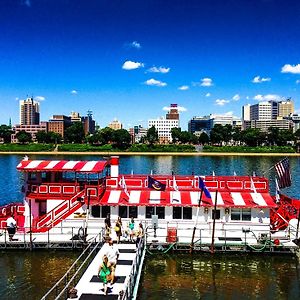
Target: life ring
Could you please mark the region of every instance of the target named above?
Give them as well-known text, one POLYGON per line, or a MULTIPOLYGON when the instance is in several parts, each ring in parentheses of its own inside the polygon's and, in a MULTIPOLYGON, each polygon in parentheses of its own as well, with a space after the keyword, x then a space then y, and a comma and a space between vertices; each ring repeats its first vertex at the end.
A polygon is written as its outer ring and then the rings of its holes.
POLYGON ((85 238, 84 237, 84 230, 81 226, 78 231, 78 237, 81 239, 85 238))

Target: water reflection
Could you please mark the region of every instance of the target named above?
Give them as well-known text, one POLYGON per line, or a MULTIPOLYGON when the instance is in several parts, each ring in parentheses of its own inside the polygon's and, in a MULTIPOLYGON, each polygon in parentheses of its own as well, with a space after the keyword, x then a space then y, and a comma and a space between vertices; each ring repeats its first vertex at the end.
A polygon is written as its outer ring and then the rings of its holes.
POLYGON ((78 252, 58 252, 38 251, 36 252, 10 251, 8 252, 2 252, 0 256, 0 299, 15 299, 19 298, 28 299, 40 299, 48 290, 67 270, 78 256, 78 252))
POLYGON ((166 258, 156 257, 149 257, 146 262, 143 281, 139 294, 139 299, 251 299, 299 299, 300 295, 300 288, 299 284, 300 272, 296 259, 279 257, 255 257, 251 256, 235 257, 231 256, 221 257, 199 256, 195 257, 187 256, 170 256, 166 258))

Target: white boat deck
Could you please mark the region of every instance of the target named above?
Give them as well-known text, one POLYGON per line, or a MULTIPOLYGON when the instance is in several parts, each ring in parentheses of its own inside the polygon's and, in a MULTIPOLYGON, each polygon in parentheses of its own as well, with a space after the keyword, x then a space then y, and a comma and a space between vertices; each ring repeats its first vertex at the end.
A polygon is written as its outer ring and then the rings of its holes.
POLYGON ((113 246, 118 247, 120 253, 116 268, 115 275, 115 283, 110 287, 108 284, 108 295, 104 295, 103 284, 100 280, 98 276, 98 270, 105 252, 105 247, 108 245, 104 245, 99 251, 85 272, 76 286, 78 299, 80 300, 107 299, 118 299, 120 292, 125 290, 126 284, 128 280, 136 254, 135 252, 136 246, 132 243, 113 244, 115 245, 113 246))

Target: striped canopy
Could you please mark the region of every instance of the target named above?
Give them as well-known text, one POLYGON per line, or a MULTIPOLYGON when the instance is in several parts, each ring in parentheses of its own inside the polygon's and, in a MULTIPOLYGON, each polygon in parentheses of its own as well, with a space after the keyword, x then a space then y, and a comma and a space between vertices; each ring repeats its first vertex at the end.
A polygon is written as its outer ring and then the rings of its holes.
MULTIPOLYGON (((108 205, 112 206, 119 205, 150 206, 197 206, 199 201, 200 192, 194 191, 160 191, 138 190, 132 190, 127 192, 127 194, 122 190, 107 190, 104 194, 100 202, 101 205, 108 205)), ((217 197, 217 207, 231 207, 252 208, 257 207, 261 208, 272 207, 278 207, 269 193, 239 192, 218 192, 217 197)), ((211 192, 212 199, 208 198, 203 194, 201 204, 201 206, 214 206, 215 200, 215 192, 211 192)))
POLYGON ((48 172, 52 171, 61 172, 82 172, 97 173, 102 172, 109 162, 105 161, 76 161, 54 160, 51 161, 47 160, 22 160, 16 168, 21 171, 40 172, 48 172))

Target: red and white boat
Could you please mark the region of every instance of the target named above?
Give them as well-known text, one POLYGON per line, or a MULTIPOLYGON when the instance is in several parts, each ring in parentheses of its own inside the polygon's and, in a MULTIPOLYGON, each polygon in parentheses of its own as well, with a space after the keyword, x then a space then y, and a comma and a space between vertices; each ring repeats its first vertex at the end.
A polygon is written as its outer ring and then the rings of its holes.
POLYGON ((148 241, 153 242, 190 244, 192 235, 196 245, 209 245, 212 241, 216 245, 260 245, 267 240, 279 245, 293 248, 297 246, 292 241, 298 238, 299 224, 297 220, 300 208, 300 201, 281 195, 280 202, 270 195, 268 179, 263 177, 255 176, 203 176, 119 174, 119 158, 115 156, 103 161, 30 160, 26 156, 16 168, 24 174, 24 203, 18 205, 14 204, 0 209, 1 228, 5 228, 5 221, 10 214, 17 213, 18 228, 34 233, 49 232, 63 233, 72 228, 78 229, 88 226, 88 234, 97 234, 104 225, 104 219, 110 212, 112 223, 120 216, 125 224, 133 217, 138 221, 143 222, 148 229, 148 241), (203 182, 211 197, 201 189, 199 180, 203 182))

